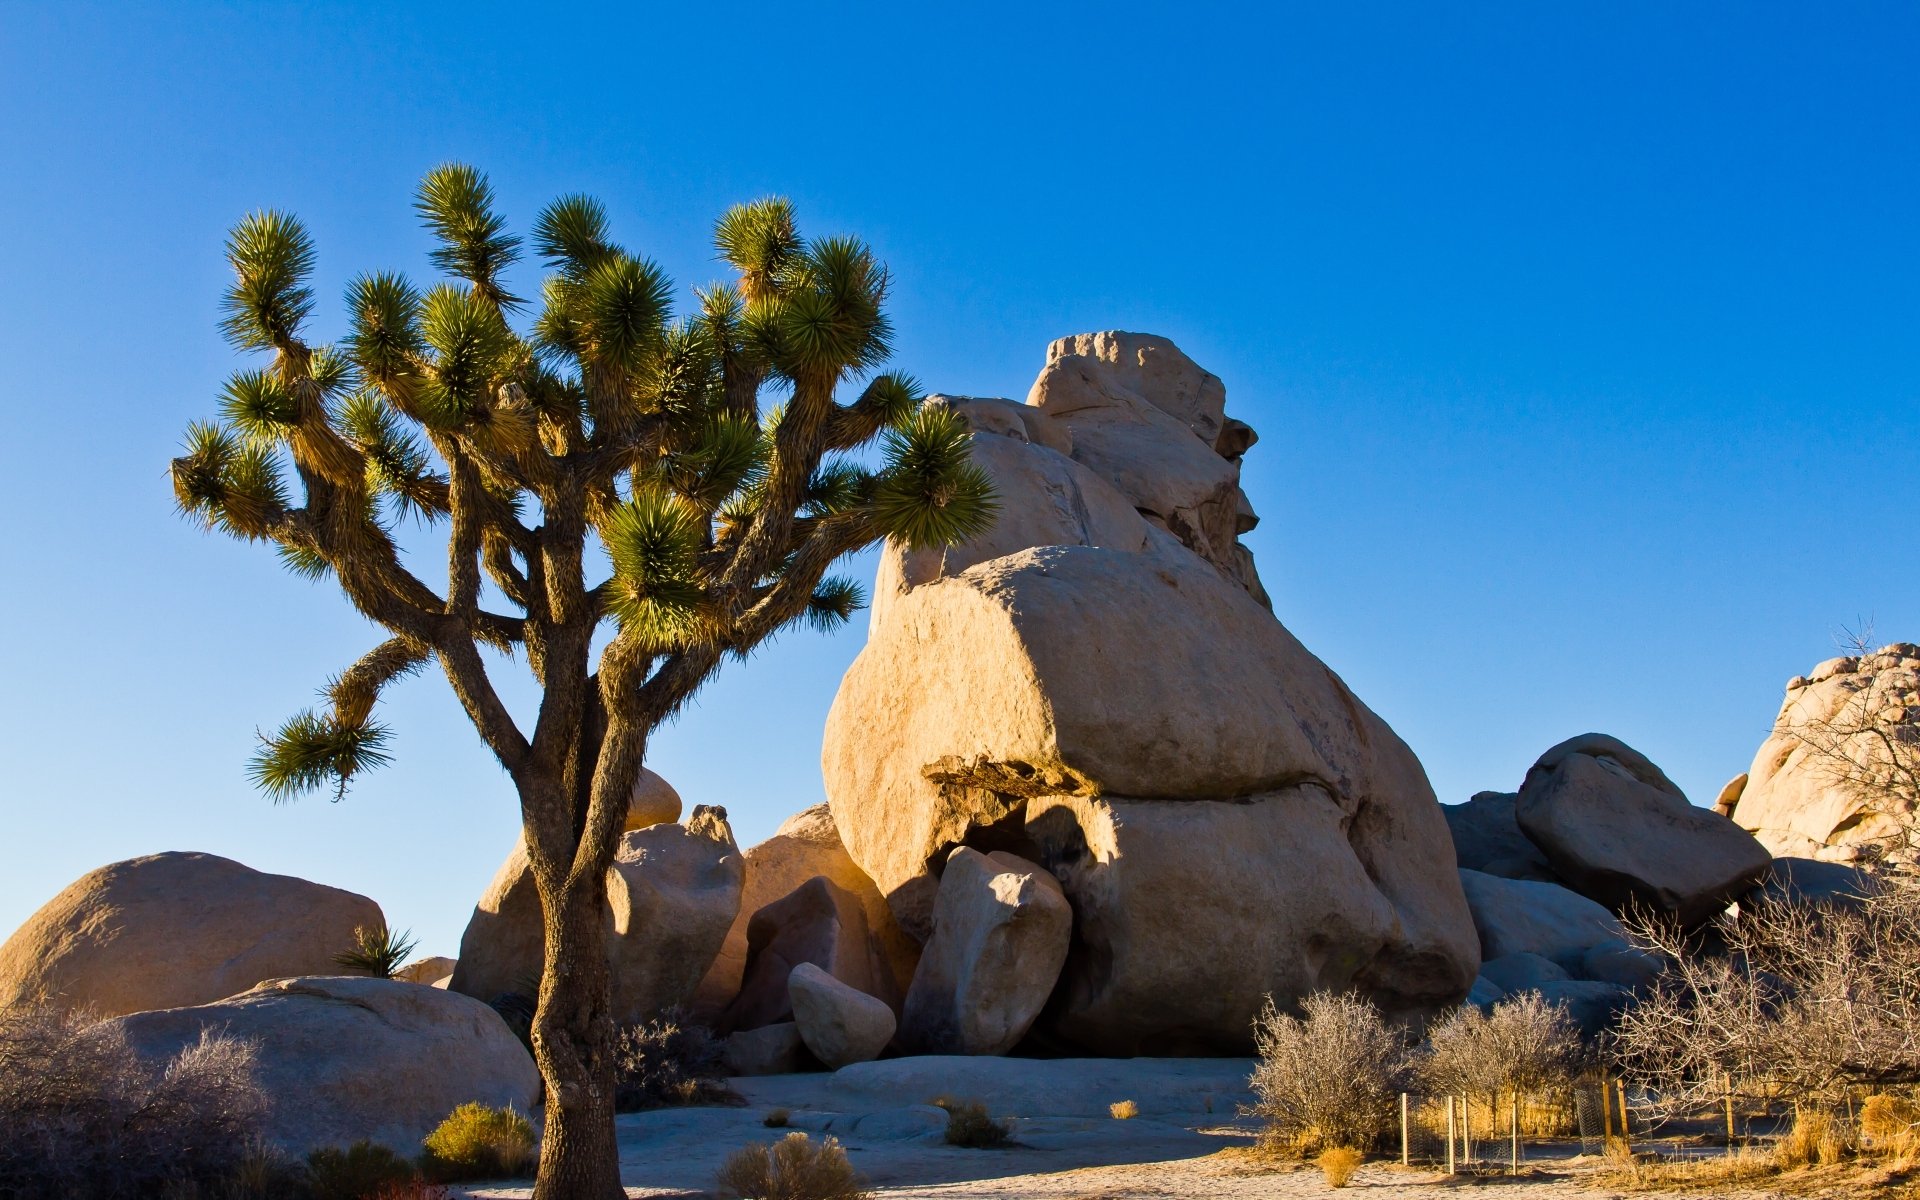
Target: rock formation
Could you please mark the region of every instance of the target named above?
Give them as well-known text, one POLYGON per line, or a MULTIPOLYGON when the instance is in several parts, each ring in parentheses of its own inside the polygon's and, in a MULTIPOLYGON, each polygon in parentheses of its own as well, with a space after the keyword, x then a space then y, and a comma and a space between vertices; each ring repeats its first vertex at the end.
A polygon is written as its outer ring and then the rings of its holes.
POLYGON ((850 856, 883 892, 906 931, 927 938, 940 874, 955 846, 1007 851, 1041 864, 1060 880, 1075 913, 1074 946, 1038 1032, 1067 1046, 1114 1054, 1245 1051, 1261 996, 1291 999, 1318 988, 1360 988, 1397 1013, 1456 1003, 1472 982, 1479 957, 1444 822, 1419 762, 1393 732, 1272 617, 1238 533, 1255 519, 1236 481, 1252 431, 1224 415, 1224 389, 1164 338, 1104 333, 1056 342, 1027 402, 942 398, 970 425, 975 461, 993 477, 1003 506, 996 526, 971 542, 941 551, 885 550, 874 592, 869 642, 845 677, 828 720, 822 761, 834 818, 850 856))
POLYGON ((864 994, 880 998, 891 1007, 898 1004, 898 995, 857 898, 824 876, 815 876, 781 899, 760 909, 750 920, 748 960, 742 987, 716 1023, 723 1030, 744 1030, 794 1019, 788 981, 794 969, 806 964, 864 994))
POLYGON ((203 1004, 242 992, 267 979, 296 974, 331 974, 339 970, 333 959, 353 946, 355 928, 383 926, 381 908, 364 896, 291 877, 260 872, 232 860, 205 853, 167 852, 110 864, 80 877, 35 913, 0 948, 0 1005, 37 1004, 88 1008, 102 1016, 203 1004))
POLYGON ((1003 851, 985 854, 962 845, 949 856, 937 894, 932 933, 905 1002, 900 1037, 905 1052, 928 1054, 1004 1054, 1022 1040, 1055 988, 1069 948, 1074 916, 1059 882, 1042 868, 1003 851))
POLYGON ((793 968, 788 981, 795 1028, 807 1050, 831 1070, 877 1058, 894 1036, 897 1021, 891 1006, 849 985, 811 963, 802 963, 793 968))
POLYGON ((498 1014, 482 1002, 444 990, 391 980, 339 976, 277 979, 211 1004, 137 1013, 117 1020, 135 1051, 156 1062, 166 1061, 199 1041, 203 1031, 222 1032, 258 1043, 258 1078, 264 1090, 276 1099, 263 1134, 267 1140, 297 1157, 318 1146, 343 1146, 366 1138, 410 1156, 418 1152, 422 1139, 458 1104, 476 1102, 529 1112, 540 1096, 540 1079, 533 1060, 498 1014))
POLYGON ((1920 765, 1920 646, 1897 642, 1869 655, 1835 658, 1819 664, 1810 674, 1790 680, 1773 732, 1760 748, 1742 786, 1730 798, 1732 820, 1755 835, 1774 855, 1840 861, 1874 857, 1885 849, 1915 800, 1915 771, 1920 765))
MULTIPOLYGON (((638 1023, 687 1002, 713 962, 738 910, 745 868, 722 809, 697 805, 686 824, 653 824, 624 834, 606 879, 611 917, 606 940, 613 976, 614 1018, 622 1024, 638 1023)), ((507 994, 530 998, 540 976, 545 946, 540 904, 523 842, 518 841, 476 908, 463 937, 450 989, 489 1003, 507 994)))
POLYGON ((874 994, 902 996, 910 983, 920 950, 917 942, 902 931, 883 896, 847 853, 825 803, 804 810, 784 822, 772 837, 745 852, 745 881, 739 910, 717 958, 696 991, 692 1007, 694 1017, 713 1023, 741 990, 748 954, 748 926, 754 915, 817 876, 825 879, 856 898, 889 976, 887 987, 874 994))

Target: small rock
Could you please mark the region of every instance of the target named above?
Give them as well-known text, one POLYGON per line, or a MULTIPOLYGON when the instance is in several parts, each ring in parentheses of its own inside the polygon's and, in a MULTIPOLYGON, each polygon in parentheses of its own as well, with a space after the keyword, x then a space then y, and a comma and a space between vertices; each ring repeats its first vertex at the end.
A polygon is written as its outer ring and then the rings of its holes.
POLYGON ((723 1061, 729 1072, 736 1076, 759 1076, 789 1074, 809 1069, 813 1064, 794 1022, 789 1021, 734 1033, 725 1039, 723 1061))
POLYGON ((897 1024, 890 1006, 851 987, 810 962, 793 967, 789 981, 794 1018, 801 1040, 815 1057, 832 1069, 877 1058, 892 1038, 897 1024))
POLYGON ((456 969, 456 960, 443 956, 429 956, 414 960, 395 972, 393 978, 403 981, 432 986, 444 986, 456 969))

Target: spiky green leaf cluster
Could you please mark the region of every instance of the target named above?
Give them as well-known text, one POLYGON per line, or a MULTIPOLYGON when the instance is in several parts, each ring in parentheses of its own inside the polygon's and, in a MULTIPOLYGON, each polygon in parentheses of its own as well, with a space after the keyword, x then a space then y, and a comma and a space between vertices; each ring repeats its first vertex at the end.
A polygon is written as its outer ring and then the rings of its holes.
POLYGON ((699 577, 698 557, 703 541, 703 520, 693 505, 663 486, 648 486, 614 511, 600 531, 612 564, 608 609, 618 622, 650 646, 667 647, 689 639, 699 628, 705 596, 699 577))
POLYGON ((885 433, 886 466, 877 479, 872 498, 873 514, 889 535, 914 548, 956 544, 988 530, 1000 508, 989 475, 971 460, 968 428, 950 409, 922 406, 913 416, 885 433))
POLYGON ((249 773, 255 784, 278 803, 324 787, 331 787, 337 797, 343 794, 350 780, 362 771, 386 764, 392 758, 386 749, 390 733, 385 727, 369 722, 347 726, 330 717, 306 709, 289 720, 274 734, 261 736, 262 747, 250 763, 249 773))
POLYGON ((276 349, 291 343, 311 310, 313 293, 306 282, 314 266, 313 242, 303 226, 290 215, 270 210, 249 215, 232 230, 225 249, 236 278, 224 297, 221 328, 230 342, 240 349, 276 349))

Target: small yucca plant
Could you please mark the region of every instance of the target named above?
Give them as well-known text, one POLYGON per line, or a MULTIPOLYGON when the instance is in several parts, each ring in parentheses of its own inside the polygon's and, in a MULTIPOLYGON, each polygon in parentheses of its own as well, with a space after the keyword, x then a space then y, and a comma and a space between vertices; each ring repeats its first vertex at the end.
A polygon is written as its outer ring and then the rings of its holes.
POLYGON ((391 979, 408 960, 417 943, 406 929, 395 935, 385 924, 377 926, 356 928, 352 948, 336 956, 334 964, 349 970, 360 971, 377 978, 391 979))

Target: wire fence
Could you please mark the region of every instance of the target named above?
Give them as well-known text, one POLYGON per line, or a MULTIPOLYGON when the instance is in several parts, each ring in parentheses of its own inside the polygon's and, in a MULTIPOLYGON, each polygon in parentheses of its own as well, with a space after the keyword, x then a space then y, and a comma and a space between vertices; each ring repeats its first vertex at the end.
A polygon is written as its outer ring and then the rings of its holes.
MULTIPOLYGON (((1677 1142, 1675 1125, 1655 1126, 1643 1097, 1639 1104, 1622 1081, 1611 1077, 1594 1077, 1545 1093, 1511 1092, 1499 1095, 1438 1095, 1403 1093, 1400 1098, 1399 1147, 1402 1164, 1434 1167, 1450 1173, 1522 1173, 1532 1160, 1570 1154, 1633 1153, 1637 1144, 1647 1148, 1661 1132, 1677 1142)), ((1722 1126, 1718 1110, 1684 1123, 1686 1139, 1697 1146, 1719 1144, 1731 1149, 1751 1138, 1753 1115, 1728 1092, 1722 1126)))

